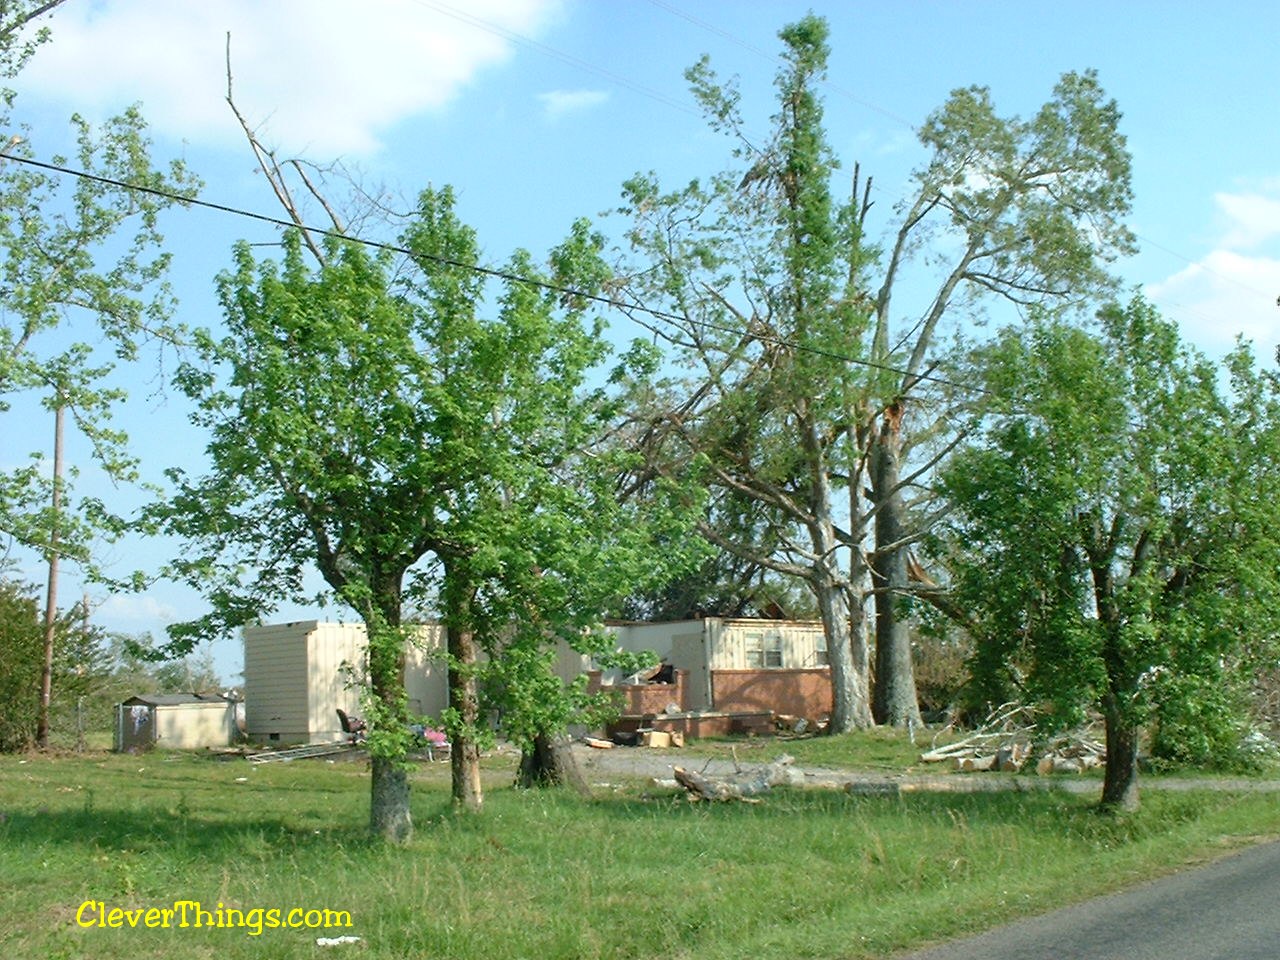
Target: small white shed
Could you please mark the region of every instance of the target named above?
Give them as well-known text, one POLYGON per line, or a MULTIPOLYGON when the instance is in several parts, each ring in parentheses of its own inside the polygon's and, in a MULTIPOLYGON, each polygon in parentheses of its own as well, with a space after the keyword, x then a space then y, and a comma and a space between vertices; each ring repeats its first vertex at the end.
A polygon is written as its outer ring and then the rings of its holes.
MULTIPOLYGON (((251 741, 279 744, 332 743, 344 738, 336 710, 359 716, 361 687, 366 676, 367 636, 363 624, 344 624, 312 620, 244 628, 246 734, 251 741)), ((445 641, 443 626, 432 624, 419 626, 407 653, 404 679, 412 714, 435 716, 447 706, 447 672, 442 656, 445 641)))
POLYGON ((237 701, 220 694, 162 694, 135 696, 117 704, 114 749, 119 752, 150 749, 156 747, 171 749, 193 749, 230 746, 237 738, 237 701))

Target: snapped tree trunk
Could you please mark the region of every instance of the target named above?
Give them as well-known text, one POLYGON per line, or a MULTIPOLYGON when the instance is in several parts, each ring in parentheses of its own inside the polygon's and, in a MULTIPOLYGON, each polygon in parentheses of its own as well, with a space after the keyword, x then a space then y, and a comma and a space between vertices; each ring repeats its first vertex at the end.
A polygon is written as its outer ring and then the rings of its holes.
POLYGON ((543 732, 536 736, 532 747, 523 749, 516 782, 521 788, 568 786, 585 798, 590 798, 591 792, 571 747, 571 741, 566 737, 553 737, 543 732))
POLYGON ((451 621, 447 628, 447 642, 449 657, 448 684, 450 706, 457 711, 459 727, 451 732, 451 757, 452 795, 455 804, 469 811, 479 811, 484 803, 480 777, 479 750, 475 735, 480 719, 479 694, 475 668, 477 661, 477 646, 471 629, 451 621))
POLYGON ((1122 712, 1114 705, 1114 695, 1108 695, 1107 702, 1104 706, 1106 753, 1105 772, 1101 803, 1103 808, 1127 811, 1137 810, 1139 806, 1138 775, 1138 747, 1139 731, 1137 725, 1123 716, 1122 712))
POLYGON ((874 526, 876 548, 873 563, 875 594, 876 652, 872 707, 876 722, 900 727, 921 725, 912 655, 909 625, 900 606, 909 586, 908 553, 906 546, 897 546, 905 536, 905 507, 899 486, 901 450, 901 410, 892 406, 884 415, 881 430, 872 442, 870 460, 870 482, 876 511, 874 526))

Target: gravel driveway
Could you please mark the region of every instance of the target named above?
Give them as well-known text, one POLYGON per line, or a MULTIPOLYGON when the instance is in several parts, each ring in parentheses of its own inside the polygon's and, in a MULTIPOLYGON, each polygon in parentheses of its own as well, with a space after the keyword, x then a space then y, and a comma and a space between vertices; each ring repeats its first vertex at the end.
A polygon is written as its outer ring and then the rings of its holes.
MULTIPOLYGON (((854 791, 872 793, 917 792, 985 792, 1056 789, 1083 794, 1100 792, 1102 782, 1097 778, 976 773, 961 774, 891 773, 842 769, 804 767, 805 786, 841 789, 851 784, 854 791)), ((711 758, 678 748, 617 747, 613 749, 595 749, 580 743, 573 747, 587 781, 594 785, 615 784, 622 780, 659 778, 670 779, 675 765, 714 776, 730 775, 736 771, 733 759, 711 758)), ((1175 790, 1216 789, 1228 791, 1280 792, 1280 781, 1233 778, 1144 778, 1140 780, 1141 788, 1175 790)), ((780 743, 777 750, 767 751, 768 756, 740 762, 741 770, 753 770, 785 753, 785 745, 780 743)))

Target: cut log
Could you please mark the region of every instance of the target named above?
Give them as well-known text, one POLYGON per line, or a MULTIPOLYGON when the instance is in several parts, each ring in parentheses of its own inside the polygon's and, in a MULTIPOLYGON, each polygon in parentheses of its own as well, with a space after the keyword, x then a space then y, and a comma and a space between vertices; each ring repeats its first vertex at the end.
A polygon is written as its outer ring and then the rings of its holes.
POLYGON ((777 785, 792 782, 794 778, 789 775, 788 768, 794 762, 792 757, 784 756, 765 767, 727 777, 711 777, 680 767, 674 767, 673 772, 675 780, 688 791, 692 798, 710 801, 748 801, 777 785))

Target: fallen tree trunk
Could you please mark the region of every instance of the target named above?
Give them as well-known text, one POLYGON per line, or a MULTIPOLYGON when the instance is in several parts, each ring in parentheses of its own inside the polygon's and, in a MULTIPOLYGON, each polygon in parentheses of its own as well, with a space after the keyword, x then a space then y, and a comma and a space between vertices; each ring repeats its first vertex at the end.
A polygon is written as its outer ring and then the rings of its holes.
POLYGON ((676 782, 686 790, 693 799, 721 802, 735 800, 750 802, 760 794, 766 793, 774 786, 802 780, 803 776, 799 771, 792 771, 789 766, 795 761, 789 756, 785 756, 753 772, 739 773, 729 777, 708 777, 694 771, 679 767, 673 768, 673 775, 676 782))

